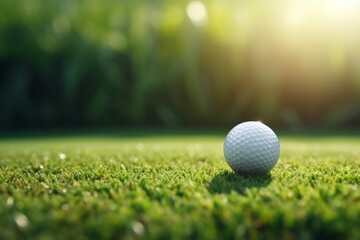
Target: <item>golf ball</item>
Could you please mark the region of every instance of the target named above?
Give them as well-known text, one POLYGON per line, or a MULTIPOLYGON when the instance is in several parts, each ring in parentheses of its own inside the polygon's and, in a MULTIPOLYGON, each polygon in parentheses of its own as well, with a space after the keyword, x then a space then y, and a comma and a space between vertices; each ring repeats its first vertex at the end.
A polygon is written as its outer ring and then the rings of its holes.
POLYGON ((227 135, 224 142, 224 156, 229 166, 237 173, 267 173, 274 167, 278 160, 280 152, 280 148, 279 141, 275 133, 267 126, 260 122, 250 121, 241 123, 234 127, 227 135))

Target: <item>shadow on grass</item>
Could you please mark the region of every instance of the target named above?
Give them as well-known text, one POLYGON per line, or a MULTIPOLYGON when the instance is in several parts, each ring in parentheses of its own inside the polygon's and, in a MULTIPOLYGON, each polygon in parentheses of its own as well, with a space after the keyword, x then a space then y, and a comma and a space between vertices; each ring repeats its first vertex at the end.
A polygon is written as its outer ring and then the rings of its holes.
POLYGON ((231 191, 235 191, 243 195, 247 188, 260 188, 268 186, 272 182, 272 177, 269 173, 265 174, 238 174, 231 172, 225 171, 227 172, 222 172, 213 177, 213 178, 210 182, 207 187, 210 193, 230 193, 231 191))

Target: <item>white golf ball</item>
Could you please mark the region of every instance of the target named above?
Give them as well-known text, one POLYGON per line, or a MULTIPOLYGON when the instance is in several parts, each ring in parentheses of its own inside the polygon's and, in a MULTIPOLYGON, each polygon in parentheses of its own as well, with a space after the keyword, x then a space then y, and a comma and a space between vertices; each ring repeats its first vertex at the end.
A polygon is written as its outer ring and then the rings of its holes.
POLYGON ((250 121, 241 123, 234 127, 228 134, 225 139, 224 146, 224 156, 229 166, 237 173, 267 173, 274 167, 278 160, 280 152, 280 148, 279 141, 275 133, 267 126, 260 122, 250 121))

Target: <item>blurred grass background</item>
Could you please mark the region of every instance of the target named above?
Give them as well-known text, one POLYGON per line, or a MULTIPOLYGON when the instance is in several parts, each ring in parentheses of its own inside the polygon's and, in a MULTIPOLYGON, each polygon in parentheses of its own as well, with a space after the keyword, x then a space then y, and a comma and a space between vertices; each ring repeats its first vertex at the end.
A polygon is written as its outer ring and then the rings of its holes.
POLYGON ((354 0, 310 1, 218 0, 198 1, 172 0, 133 1, 95 0, 0 0, 0 130, 47 127, 156 126, 180 127, 231 126, 244 120, 257 119, 279 127, 358 127, 360 122, 360 3, 354 0))

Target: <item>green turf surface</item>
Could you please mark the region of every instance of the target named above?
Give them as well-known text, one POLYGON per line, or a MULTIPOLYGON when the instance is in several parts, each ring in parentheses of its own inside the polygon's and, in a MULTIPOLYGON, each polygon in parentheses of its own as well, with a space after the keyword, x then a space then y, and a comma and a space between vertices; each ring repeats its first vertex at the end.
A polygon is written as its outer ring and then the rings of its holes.
POLYGON ((0 139, 0 239, 142 239, 180 239, 184 238, 199 239, 347 239, 360 239, 360 139, 356 135, 342 136, 281 136, 281 158, 268 176, 240 176, 231 172, 222 155, 223 135, 200 135, 126 136, 97 136, 24 138, 0 139))

